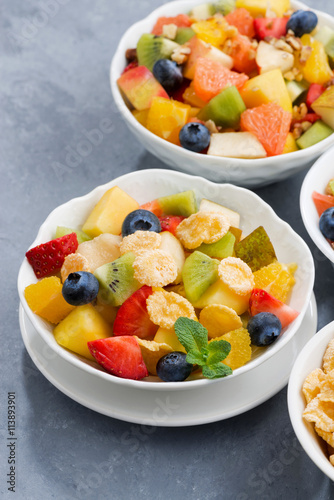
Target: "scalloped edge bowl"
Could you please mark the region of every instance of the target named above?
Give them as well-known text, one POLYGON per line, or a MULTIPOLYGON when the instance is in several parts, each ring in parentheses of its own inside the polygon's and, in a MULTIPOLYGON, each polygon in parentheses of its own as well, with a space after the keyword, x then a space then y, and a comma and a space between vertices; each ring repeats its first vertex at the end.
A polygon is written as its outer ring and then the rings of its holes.
POLYGON ((288 409, 291 422, 296 435, 300 443, 305 451, 318 468, 334 482, 334 468, 330 463, 324 452, 322 446, 324 443, 316 433, 313 425, 303 419, 302 414, 306 406, 306 402, 302 393, 302 386, 306 377, 315 369, 322 367, 322 359, 330 340, 334 338, 334 320, 321 329, 304 347, 298 356, 295 362, 289 379, 288 390, 288 409))
MULTIPOLYGON (((126 66, 125 51, 136 46, 138 40, 142 33, 150 32, 157 18, 161 16, 168 16, 188 12, 192 6, 203 3, 203 0, 177 0, 163 5, 155 10, 144 19, 132 25, 125 33, 121 39, 112 60, 110 70, 110 82, 113 97, 118 111, 122 116, 130 130, 149 152, 173 168, 195 175, 202 176, 215 182, 228 182, 247 187, 257 187, 283 180, 308 167, 325 151, 334 143, 334 134, 310 148, 279 156, 253 160, 224 158, 198 154, 182 148, 162 139, 149 131, 136 120, 126 105, 123 99, 117 84, 117 80, 126 66)), ((334 18, 328 14, 312 9, 317 13, 320 25, 327 25, 334 30, 334 18)), ((310 9, 304 4, 294 0, 291 5, 300 9, 310 9)))
MULTIPOLYGON (((230 377, 247 376, 247 372, 276 354, 282 347, 288 343, 297 331, 305 314, 311 298, 314 280, 314 265, 311 253, 305 242, 292 229, 288 224, 280 219, 269 205, 251 191, 228 184, 215 184, 205 179, 173 171, 150 169, 127 174, 96 188, 85 196, 73 199, 52 211, 40 228, 37 236, 31 247, 52 239, 57 225, 76 228, 81 227, 92 209, 106 190, 116 185, 123 189, 141 204, 158 197, 189 189, 194 189, 198 198, 206 198, 227 206, 241 214, 241 227, 246 235, 257 227, 260 221, 267 231, 275 248, 278 259, 286 262, 297 261, 296 282, 291 296, 290 305, 301 312, 296 320, 288 327, 283 335, 262 354, 234 372, 230 377)), ((18 277, 18 288, 20 299, 26 313, 38 332, 53 351, 77 367, 116 383, 148 389, 168 390, 175 389, 190 389, 214 382, 206 379, 191 380, 183 382, 160 383, 158 378, 150 378, 146 381, 135 381, 118 378, 97 368, 96 364, 83 359, 58 345, 54 338, 51 325, 33 313, 28 306, 24 296, 24 288, 37 280, 27 258, 23 260, 18 277)))
POLYGON ((312 192, 317 191, 322 194, 324 191, 330 179, 334 178, 334 164, 333 160, 334 154, 334 148, 331 148, 315 162, 305 177, 302 186, 300 194, 300 208, 303 222, 308 233, 311 238, 320 251, 334 264, 334 250, 330 245, 322 234, 319 228, 319 216, 312 199, 312 192))

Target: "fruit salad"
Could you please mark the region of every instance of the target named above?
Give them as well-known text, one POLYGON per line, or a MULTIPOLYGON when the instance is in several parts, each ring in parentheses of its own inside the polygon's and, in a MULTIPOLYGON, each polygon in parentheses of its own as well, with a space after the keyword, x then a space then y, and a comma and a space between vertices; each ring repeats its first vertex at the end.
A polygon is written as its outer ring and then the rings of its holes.
POLYGON ((55 238, 28 250, 26 256, 38 280, 25 288, 25 299, 33 312, 54 325, 53 334, 58 344, 85 359, 99 363, 107 372, 119 377, 137 380, 153 375, 166 382, 181 381, 196 377, 218 378, 228 375, 251 360, 258 350, 274 343, 299 313, 287 304, 295 279, 296 264, 279 262, 265 227, 259 226, 246 236, 240 227, 240 215, 230 208, 206 199, 197 200, 196 193, 190 190, 157 198, 141 205, 117 185, 105 192, 80 228, 55 227, 55 238))
POLYGON ((319 228, 324 237, 326 238, 330 245, 334 248, 334 179, 331 179, 326 186, 325 193, 320 193, 316 191, 313 191, 312 198, 319 216, 319 228))
POLYGON ((220 0, 215 3, 202 3, 186 14, 175 12, 175 16, 158 18, 150 33, 143 33, 136 46, 127 50, 125 56, 127 64, 117 83, 124 100, 139 123, 157 136, 173 144, 194 152, 216 156, 254 159, 294 152, 311 146, 330 136, 334 130, 334 30, 327 26, 319 26, 316 14, 309 10, 292 10, 289 0, 220 0))

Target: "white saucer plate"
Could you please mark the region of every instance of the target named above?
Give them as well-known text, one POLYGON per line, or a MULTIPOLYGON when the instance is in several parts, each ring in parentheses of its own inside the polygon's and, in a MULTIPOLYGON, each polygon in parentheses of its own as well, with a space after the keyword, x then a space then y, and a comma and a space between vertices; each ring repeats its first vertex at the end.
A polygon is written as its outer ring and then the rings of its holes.
POLYGON ((272 397, 286 385, 296 357, 307 342, 316 333, 317 323, 317 308, 314 294, 299 329, 289 342, 273 357, 262 363, 244 376, 227 378, 220 382, 189 391, 185 399, 183 391, 147 391, 139 391, 135 388, 113 384, 99 377, 81 370, 54 352, 36 331, 20 305, 19 315, 22 338, 32 360, 41 373, 58 389, 72 399, 86 407, 107 416, 129 422, 146 425, 172 427, 204 424, 226 419, 243 413, 259 405, 272 397))

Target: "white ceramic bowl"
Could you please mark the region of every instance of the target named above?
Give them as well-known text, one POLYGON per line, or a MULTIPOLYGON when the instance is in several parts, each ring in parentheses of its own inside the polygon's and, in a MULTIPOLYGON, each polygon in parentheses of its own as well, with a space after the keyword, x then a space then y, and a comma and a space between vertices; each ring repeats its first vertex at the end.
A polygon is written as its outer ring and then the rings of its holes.
MULTIPOLYGON (((105 191, 113 186, 117 185, 137 200, 140 204, 161 196, 171 194, 189 189, 194 189, 199 199, 206 198, 227 206, 241 214, 241 227, 246 235, 261 224, 267 231, 276 251, 278 259, 284 262, 297 261, 296 283, 291 296, 290 305, 301 313, 278 340, 257 357, 244 366, 234 371, 231 377, 246 376, 248 372, 274 355, 293 338, 301 323, 310 301, 314 280, 314 265, 311 253, 304 241, 296 234, 288 224, 279 219, 270 206, 250 191, 228 184, 216 184, 202 178, 167 170, 144 170, 125 175, 95 189, 85 196, 71 200, 55 209, 42 225, 32 247, 52 239, 57 225, 75 228, 81 227, 92 209, 105 191)), ((37 281, 33 271, 27 260, 24 259, 18 275, 18 288, 21 302, 29 318, 40 335, 55 352, 79 368, 96 374, 98 365, 83 359, 58 345, 54 338, 51 325, 33 313, 28 306, 24 297, 24 290, 26 286, 37 281)), ((151 377, 144 381, 135 381, 118 378, 99 370, 100 376, 116 383, 149 389, 156 389, 158 384, 161 389, 182 389, 196 387, 212 383, 212 381, 202 379, 176 383, 158 383, 158 377, 151 377)))
MULTIPOLYGON (((285 179, 303 169, 308 167, 325 151, 334 143, 334 134, 317 144, 307 149, 279 156, 253 160, 241 159, 223 158, 199 154, 184 149, 160 138, 138 123, 129 110, 124 101, 117 85, 117 81, 126 65, 125 53, 127 49, 135 47, 139 38, 143 33, 151 31, 158 17, 163 16, 174 16, 180 13, 187 13, 195 5, 203 3, 203 0, 182 0, 164 4, 153 12, 147 17, 131 26, 121 39, 111 64, 110 79, 112 92, 117 108, 131 131, 143 145, 146 149, 173 168, 195 175, 200 175, 215 182, 227 182, 248 187, 260 186, 285 179)), ((334 18, 323 12, 315 11, 319 18, 319 25, 326 25, 334 29, 334 18)), ((293 7, 300 9, 309 9, 305 4, 292 0, 293 7)))
POLYGON ((313 462, 334 482, 334 468, 330 463, 324 452, 326 447, 314 430, 314 426, 303 419, 302 414, 305 408, 306 404, 302 391, 302 386, 306 377, 315 369, 322 367, 322 360, 328 344, 334 337, 334 321, 333 321, 320 330, 305 346, 297 357, 290 376, 288 388, 288 408, 291 422, 297 437, 300 443, 313 462))
POLYGON ((332 148, 318 159, 307 174, 303 182, 300 195, 300 206, 302 218, 305 226, 312 240, 323 254, 334 264, 334 250, 330 245, 322 234, 319 228, 319 216, 312 199, 312 192, 316 191, 323 194, 330 179, 334 178, 334 148, 332 148))

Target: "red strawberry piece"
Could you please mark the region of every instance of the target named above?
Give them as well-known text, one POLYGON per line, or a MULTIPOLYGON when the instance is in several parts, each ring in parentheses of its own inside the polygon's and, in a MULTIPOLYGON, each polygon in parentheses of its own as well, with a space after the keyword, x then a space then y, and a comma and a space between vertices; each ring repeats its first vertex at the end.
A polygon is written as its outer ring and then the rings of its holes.
POLYGON ((311 107, 314 101, 318 99, 320 96, 326 89, 323 85, 315 83, 312 83, 309 88, 307 94, 306 99, 306 103, 309 108, 311 107))
POLYGON ((301 123, 307 121, 313 124, 314 123, 320 119, 321 119, 321 116, 315 113, 307 113, 303 118, 297 119, 292 120, 291 124, 292 126, 297 123, 301 123))
POLYGON ((281 18, 258 18, 254 19, 254 28, 257 36, 261 41, 267 37, 273 37, 278 39, 282 36, 286 35, 286 27, 289 17, 285 17, 281 18))
POLYGON ((107 371, 116 376, 128 379, 139 380, 147 376, 148 376, 148 371, 144 362, 139 344, 136 338, 132 336, 122 336, 120 337, 112 337, 91 341, 87 343, 90 352, 99 364, 107 371))
POLYGON ((51 274, 55 274, 60 271, 66 256, 76 251, 78 247, 78 242, 76 233, 71 233, 66 235, 39 245, 27 251, 26 256, 29 262, 32 267, 37 278, 42 278, 51 274))
POLYGON ((167 231, 171 232, 175 237, 176 235, 176 229, 181 222, 186 218, 182 216, 176 216, 166 215, 168 216, 159 217, 160 222, 161 226, 161 231, 167 231))
POLYGON ((122 75, 126 73, 128 71, 134 68, 138 67, 138 61, 133 61, 129 63, 125 68, 122 73, 122 75))
POLYGON ((130 296, 121 306, 118 311, 113 326, 113 332, 115 336, 128 336, 135 335, 140 338, 145 339, 154 336, 158 328, 150 319, 146 307, 146 300, 153 292, 151 287, 144 285, 130 296))
POLYGON ((313 191, 312 196, 312 198, 319 216, 320 217, 324 211, 328 209, 329 208, 334 206, 334 196, 322 194, 315 191, 313 191))
POLYGON ((273 314, 277 316, 281 322, 283 328, 289 325, 300 313, 289 306, 285 304, 271 295, 267 292, 261 289, 256 288, 251 292, 250 303, 249 301, 251 315, 253 316, 261 312, 268 312, 273 314))

